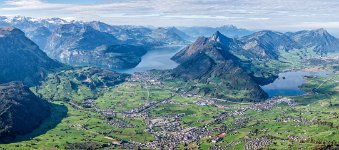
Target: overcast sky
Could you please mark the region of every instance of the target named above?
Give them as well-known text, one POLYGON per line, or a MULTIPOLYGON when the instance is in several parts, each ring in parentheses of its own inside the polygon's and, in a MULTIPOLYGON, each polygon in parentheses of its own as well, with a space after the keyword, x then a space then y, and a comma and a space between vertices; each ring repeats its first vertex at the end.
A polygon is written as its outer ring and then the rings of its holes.
POLYGON ((86 21, 99 20, 111 24, 147 25, 160 26, 219 26, 228 24, 232 24, 240 27, 252 29, 270 29, 282 31, 306 29, 325 28, 339 36, 339 0, 0 0, 0 15, 18 15, 34 17, 56 17, 86 21))

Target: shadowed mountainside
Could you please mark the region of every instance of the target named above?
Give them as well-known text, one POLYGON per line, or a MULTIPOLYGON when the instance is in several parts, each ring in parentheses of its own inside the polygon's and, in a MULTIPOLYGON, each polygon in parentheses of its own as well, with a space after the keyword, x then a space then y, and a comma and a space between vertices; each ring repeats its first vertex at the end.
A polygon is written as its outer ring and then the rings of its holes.
POLYGON ((63 66, 62 64, 49 58, 43 51, 41 51, 37 45, 26 37, 24 33, 20 30, 13 27, 5 27, 0 29, 0 79, 0 83, 6 83, 12 81, 23 81, 27 85, 32 85, 36 84, 43 78, 47 75, 47 72, 55 70, 63 66))
POLYGON ((12 83, 4 84, 0 85, 0 139, 6 138, 8 139, 15 138, 16 135, 20 135, 28 133, 40 125, 40 123, 50 115, 50 106, 47 101, 43 100, 36 96, 26 87, 22 83, 16 82, 10 82, 12 83))

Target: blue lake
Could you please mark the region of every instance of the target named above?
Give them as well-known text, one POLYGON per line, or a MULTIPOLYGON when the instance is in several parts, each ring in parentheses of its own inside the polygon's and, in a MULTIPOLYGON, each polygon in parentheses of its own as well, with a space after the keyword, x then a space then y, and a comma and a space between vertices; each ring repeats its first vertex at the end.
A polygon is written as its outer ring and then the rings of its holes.
POLYGON ((183 48, 183 46, 179 46, 172 46, 160 47, 150 50, 142 57, 141 61, 135 68, 120 70, 114 70, 123 73, 128 73, 143 72, 154 69, 163 70, 168 69, 172 69, 178 66, 178 64, 172 60, 170 58, 183 48))
POLYGON ((280 73, 278 78, 273 82, 269 84, 260 87, 271 97, 276 96, 295 96, 304 94, 305 92, 299 88, 305 81, 304 77, 307 76, 314 76, 312 77, 321 76, 325 76, 329 74, 329 72, 307 72, 298 71, 294 72, 288 72, 280 73))
MULTIPOLYGON (((331 73, 327 72, 312 72, 294 71, 286 72, 280 73, 278 78, 273 82, 269 84, 260 87, 271 97, 276 96, 295 96, 304 94, 305 92, 299 88, 305 81, 304 76, 325 76, 331 73)), ((184 47, 182 46, 169 46, 165 47, 161 47, 154 49, 150 50, 143 56, 141 61, 135 68, 120 70, 114 70, 123 73, 128 73, 143 72, 154 69, 163 70, 168 69, 172 69, 178 66, 178 64, 170 59, 174 55, 184 47)))

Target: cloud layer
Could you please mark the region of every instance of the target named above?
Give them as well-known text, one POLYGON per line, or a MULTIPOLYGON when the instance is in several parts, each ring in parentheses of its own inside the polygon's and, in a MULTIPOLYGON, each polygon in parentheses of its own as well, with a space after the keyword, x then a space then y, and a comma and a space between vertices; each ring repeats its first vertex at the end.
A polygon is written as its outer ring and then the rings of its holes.
POLYGON ((171 0, 169 1, 159 0, 86 0, 85 4, 80 1, 70 0, 66 2, 62 0, 58 1, 54 0, 5 0, 0 5, 0 13, 4 15, 22 15, 36 17, 54 17, 73 18, 83 20, 101 20, 113 24, 155 25, 156 26, 168 26, 172 25, 181 26, 218 26, 226 24, 232 24, 253 29, 271 29, 284 30, 308 28, 318 28, 323 27, 332 30, 339 30, 339 15, 336 14, 339 10, 339 1, 335 0, 241 0, 171 0))

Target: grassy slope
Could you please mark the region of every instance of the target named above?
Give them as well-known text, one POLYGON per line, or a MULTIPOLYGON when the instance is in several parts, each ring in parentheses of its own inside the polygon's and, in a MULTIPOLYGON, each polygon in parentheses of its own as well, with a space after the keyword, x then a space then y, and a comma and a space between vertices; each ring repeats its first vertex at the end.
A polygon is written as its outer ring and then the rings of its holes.
MULTIPOLYGON (((339 128, 338 130, 339 123, 338 119, 339 109, 339 87, 338 83, 339 79, 339 75, 334 75, 324 78, 314 78, 308 81, 304 88, 307 92, 311 89, 319 87, 320 83, 324 83, 321 87, 317 89, 317 93, 306 96, 292 97, 301 105, 293 106, 280 105, 269 111, 257 112, 249 109, 245 114, 253 119, 243 128, 235 130, 234 132, 229 134, 220 142, 216 145, 225 145, 231 142, 240 142, 229 149, 231 149, 238 146, 243 148, 243 140, 250 137, 259 137, 267 135, 271 135, 278 138, 273 139, 273 144, 268 147, 275 149, 295 149, 299 148, 306 149, 314 148, 322 144, 339 143, 339 128), (318 120, 314 123, 300 123, 292 121, 284 122, 277 122, 274 120, 284 117, 290 117, 299 118, 301 113, 302 118, 318 120), (289 141, 288 139, 288 135, 298 136, 308 138, 309 140, 301 143, 289 141), (251 131, 257 130, 259 131, 257 135, 251 134, 251 131), (332 127, 325 123, 333 123, 332 127), (329 105, 331 101, 332 105, 329 105)), ((206 139, 202 139, 200 145, 201 145, 200 149, 206 149, 207 146, 211 146, 211 143, 206 139)), ((231 124, 226 126, 232 126, 231 124)))

